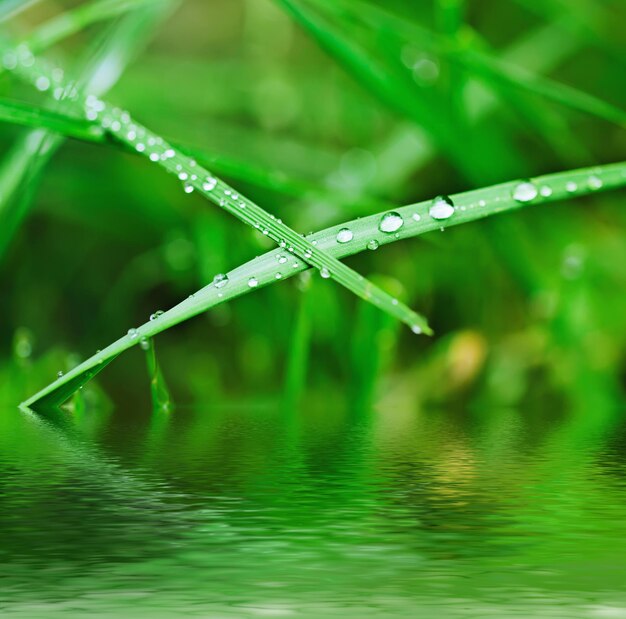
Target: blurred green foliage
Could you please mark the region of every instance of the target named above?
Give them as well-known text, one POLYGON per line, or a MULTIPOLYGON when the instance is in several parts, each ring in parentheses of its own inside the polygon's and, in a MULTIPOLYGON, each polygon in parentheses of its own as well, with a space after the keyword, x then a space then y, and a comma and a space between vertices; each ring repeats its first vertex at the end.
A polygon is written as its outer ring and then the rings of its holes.
MULTIPOLYGON (((120 16, 85 26, 80 20, 46 54, 86 81, 102 79, 110 99, 174 142, 186 144, 244 193, 297 230, 304 233, 385 208, 509 179, 623 159, 624 49, 619 26, 626 17, 626 7, 620 2, 469 2, 441 0, 425 3, 301 0, 189 0, 181 3, 99 0, 104 12, 128 4, 120 16)), ((469 402, 478 407, 533 405, 564 407, 603 418, 623 406, 626 366, 626 254, 625 217, 618 192, 498 217, 355 256, 348 263, 427 315, 437 334, 434 339, 416 338, 329 281, 313 281, 306 291, 295 281, 269 286, 159 336, 159 362, 175 402, 272 398, 286 403, 339 401, 360 409, 383 397, 413 408, 469 402)), ((109 147, 70 140, 5 123, 0 126, 0 237, 2 262, 0 398, 15 404, 159 309, 167 309, 223 272, 271 248, 266 240, 193 195, 182 194, 178 183, 141 159, 109 147)), ((82 398, 147 403, 151 395, 141 355, 131 353, 112 364, 82 398)), ((0 28, 11 39, 26 39, 42 25, 67 14, 80 3, 42 1, 31 3, 0 2, 0 28)), ((33 93, 5 73, 0 76, 0 97, 40 103, 33 93)))

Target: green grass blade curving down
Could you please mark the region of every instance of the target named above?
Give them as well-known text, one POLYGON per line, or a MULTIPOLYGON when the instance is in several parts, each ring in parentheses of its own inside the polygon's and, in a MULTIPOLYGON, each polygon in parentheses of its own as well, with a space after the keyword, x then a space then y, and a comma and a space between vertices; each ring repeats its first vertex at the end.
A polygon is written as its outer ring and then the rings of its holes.
MULTIPOLYGON (((29 103, 0 98, 0 121, 36 129, 45 129, 51 132, 61 134, 65 137, 98 144, 106 144, 118 147, 125 153, 139 155, 136 150, 123 143, 111 140, 105 130, 100 126, 81 118, 69 115, 61 110, 52 110, 29 103)), ((263 167, 239 159, 235 160, 186 144, 168 141, 177 149, 187 153, 203 164, 211 167, 221 174, 267 189, 298 198, 304 194, 332 197, 324 189, 303 179, 284 178, 263 167)))
POLYGON ((319 270, 323 277, 331 278, 347 288, 358 296, 394 316, 406 324, 416 333, 432 334, 425 318, 333 257, 327 254, 275 217, 225 183, 184 153, 175 149, 161 137, 132 119, 129 113, 115 108, 91 95, 83 97, 74 85, 68 85, 53 67, 43 61, 36 59, 25 44, 16 49, 5 52, 4 59, 9 59, 8 67, 26 81, 36 84, 45 79, 46 90, 53 93, 69 91, 76 104, 86 110, 87 118, 102 127, 115 139, 132 148, 180 179, 186 192, 197 191, 235 217, 273 240, 288 252, 292 253, 319 270))
MULTIPOLYGON (((426 201, 398 208, 397 212, 404 222, 397 232, 391 234, 380 231, 379 225, 384 213, 358 219, 331 227, 306 237, 311 241, 316 241, 318 247, 337 259, 399 240, 414 237, 430 231, 467 223, 499 213, 508 212, 526 206, 542 205, 561 200, 626 186, 626 161, 592 168, 580 169, 537 177, 529 181, 513 181, 449 196, 454 208, 447 219, 436 219, 431 216, 432 201, 426 201), (339 242, 341 231, 346 229, 353 233, 349 242, 339 242)), ((229 272, 223 281, 207 286, 161 315, 136 328, 61 377, 24 402, 22 406, 42 410, 60 405, 123 351, 139 343, 143 337, 149 338, 215 306, 261 287, 292 276, 308 268, 304 262, 289 254, 285 262, 280 262, 278 257, 285 254, 277 248, 229 272)))
MULTIPOLYGON (((615 124, 623 128, 626 127, 626 111, 578 89, 551 79, 537 75, 523 68, 503 61, 477 47, 478 35, 472 32, 472 36, 467 38, 468 44, 463 45, 453 44, 441 35, 434 33, 388 9, 377 5, 367 0, 340 0, 330 4, 314 0, 278 0, 290 9, 293 15, 294 7, 301 13, 305 7, 313 6, 332 15, 341 28, 351 28, 353 23, 364 24, 374 30, 385 28, 395 36, 416 43, 433 53, 440 54, 463 67, 469 72, 478 76, 516 88, 553 101, 577 111, 585 113, 615 124)), ((316 28, 312 21, 300 18, 300 23, 309 29, 314 36, 320 38, 316 28)))

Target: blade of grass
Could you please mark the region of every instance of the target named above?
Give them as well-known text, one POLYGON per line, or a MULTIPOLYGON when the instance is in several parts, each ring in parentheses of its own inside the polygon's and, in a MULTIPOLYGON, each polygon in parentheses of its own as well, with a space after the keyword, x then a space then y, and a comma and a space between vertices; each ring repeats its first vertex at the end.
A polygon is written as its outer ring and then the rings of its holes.
POLYGON ((61 138, 44 130, 38 129, 27 133, 19 138, 12 147, 0 166, 0 263, 14 235, 27 213, 38 184, 40 174, 60 143, 61 138))
MULTIPOLYGON (((517 180, 450 196, 454 205, 454 212, 447 220, 437 220, 430 216, 431 200, 398 208, 397 212, 405 223, 396 234, 386 234, 378 229, 383 213, 358 219, 331 227, 307 237, 338 260, 372 247, 372 240, 378 246, 417 236, 434 230, 467 223, 500 213, 509 212, 529 205, 542 204, 626 186, 626 161, 602 166, 573 170, 536 177, 530 182, 517 180), (352 241, 345 243, 339 243, 336 236, 344 227, 353 232, 352 241), (524 198, 534 195, 532 199, 519 201, 520 192, 524 198)), ((141 341, 142 337, 149 338, 219 304, 296 274, 308 268, 306 264, 291 255, 283 265, 276 261, 282 250, 276 249, 244 264, 228 273, 225 287, 210 284, 158 317, 134 329, 25 401, 22 406, 42 410, 59 406, 76 390, 99 372, 118 355, 141 341), (281 278, 275 277, 280 268, 281 278)))
MULTIPOLYGON (((357 308, 353 329, 353 335, 349 352, 351 357, 349 386, 351 407, 354 412, 366 411, 371 408, 378 385, 378 379, 391 357, 391 351, 395 346, 398 336, 397 325, 386 316, 376 312, 364 304, 357 308)), ((400 288, 398 281, 392 280, 390 284, 400 288)))
POLYGON ((166 383, 156 356, 155 345, 153 339, 142 338, 140 342, 140 346, 145 353, 147 369, 150 382, 150 387, 153 409, 154 413, 170 411, 172 402, 166 383))
MULTIPOLYGON (((25 127, 42 129, 86 142, 101 144, 105 143, 119 148, 127 153, 138 155, 136 150, 121 142, 110 140, 102 127, 86 120, 72 116, 61 110, 54 111, 28 103, 0 98, 0 121, 20 125, 25 127)), ((207 153, 203 149, 169 140, 176 149, 184 151, 204 165, 210 166, 220 173, 248 183, 294 197, 299 197, 303 195, 330 196, 311 183, 301 179, 284 178, 261 166, 212 153, 207 153)))
MULTIPOLYGON (((282 400, 282 404, 285 410, 292 410, 297 406, 303 394, 309 362, 311 338, 311 321, 312 301, 311 286, 313 282, 305 279, 300 287, 300 296, 292 330, 291 341, 289 348, 289 353, 286 364, 282 400)), ((364 304, 368 307, 375 311, 372 305, 364 304)), ((392 320, 387 313, 383 315, 392 320)))
MULTIPOLYGON (((39 176, 50 158, 63 142, 62 137, 46 131, 37 130, 28 134, 13 148, 0 173, 0 187, 4 188, 0 196, 0 260, 4 254, 14 234, 27 213, 39 176)), ((159 3, 155 8, 145 9, 130 15, 103 37, 89 53, 78 81, 94 92, 103 93, 119 78, 125 66, 135 53, 137 47, 145 43, 147 34, 153 26, 164 14, 164 3, 159 3), (100 70, 106 66, 106 73, 100 70)), ((56 102, 58 109, 47 117, 59 131, 59 116, 64 109, 72 107, 73 102, 67 98, 65 90, 56 102)), ((13 106, 12 113, 15 120, 18 116, 24 123, 35 120, 31 110, 13 106)), ((7 62, 12 66, 11 53, 4 57, 0 69, 5 71, 7 62)), ((6 102, 2 109, 6 117, 11 111, 6 102)), ((0 42, 5 45, 5 38, 0 36, 0 42)))
MULTIPOLYGON (((86 110, 87 118, 99 124, 115 139, 134 149, 181 180, 187 194, 195 190, 236 218, 259 231, 319 270, 323 277, 331 278, 359 296, 399 319, 416 332, 430 334, 430 329, 425 318, 361 276, 349 267, 322 251, 299 234, 249 199, 237 193, 235 189, 213 175, 194 160, 181 151, 177 151, 161 137, 132 119, 129 114, 98 99, 93 95, 82 96, 76 87, 71 86, 71 97, 86 110)), ((23 46, 13 51, 10 65, 16 74, 32 84, 45 78, 49 90, 68 89, 61 76, 50 64, 36 58, 27 47, 23 46)))
POLYGON ((521 67, 512 65, 477 51, 465 50, 451 57, 474 73, 483 75, 492 80, 498 80, 505 84, 508 84, 546 98, 570 108, 600 118, 624 128, 626 127, 626 112, 619 108, 573 87, 534 74, 521 67))
POLYGON ((61 110, 53 111, 30 104, 11 100, 0 99, 0 122, 12 123, 32 128, 43 129, 69 137, 91 142, 97 142, 101 143, 105 141, 105 133, 103 129, 86 121, 69 116, 61 110))
POLYGON ((417 41, 433 52, 446 55, 474 73, 488 76, 492 79, 497 79, 532 93, 549 99, 575 110, 586 113, 616 124, 622 127, 626 126, 626 111, 575 88, 535 74, 521 67, 509 64, 475 48, 480 39, 475 32, 468 38, 468 43, 461 49, 450 45, 449 41, 396 14, 362 0, 350 0, 350 3, 342 3, 343 9, 355 19, 363 22, 376 29, 385 24, 411 41, 417 41))

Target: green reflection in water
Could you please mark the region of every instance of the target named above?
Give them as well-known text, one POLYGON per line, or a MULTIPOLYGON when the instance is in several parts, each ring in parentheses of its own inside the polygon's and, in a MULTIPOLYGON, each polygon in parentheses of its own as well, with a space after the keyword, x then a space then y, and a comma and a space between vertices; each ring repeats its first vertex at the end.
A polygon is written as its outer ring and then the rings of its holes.
POLYGON ((0 417, 0 526, 3 532, 0 554, 1 603, 4 616, 258 616, 524 616, 597 617, 626 615, 626 562, 623 555, 626 497, 624 427, 609 415, 574 415, 561 421, 519 411, 417 412, 392 406, 376 411, 290 411, 257 404, 248 406, 209 406, 151 418, 142 412, 118 410, 111 416, 79 410, 63 428, 7 409, 0 417))

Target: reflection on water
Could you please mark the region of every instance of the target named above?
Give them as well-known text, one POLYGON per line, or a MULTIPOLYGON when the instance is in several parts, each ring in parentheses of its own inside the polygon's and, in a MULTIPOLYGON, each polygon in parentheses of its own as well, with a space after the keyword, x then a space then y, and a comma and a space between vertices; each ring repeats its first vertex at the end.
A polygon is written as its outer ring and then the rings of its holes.
POLYGON ((268 407, 208 407, 195 410, 178 410, 169 416, 120 409, 108 417, 88 412, 74 417, 64 429, 9 409, 0 414, 0 609, 6 617, 70 616, 127 617, 377 616, 626 617, 624 538, 626 533, 626 433, 622 421, 583 416, 549 422, 549 417, 520 411, 424 412, 390 409, 360 414, 329 410, 285 413, 268 407))

